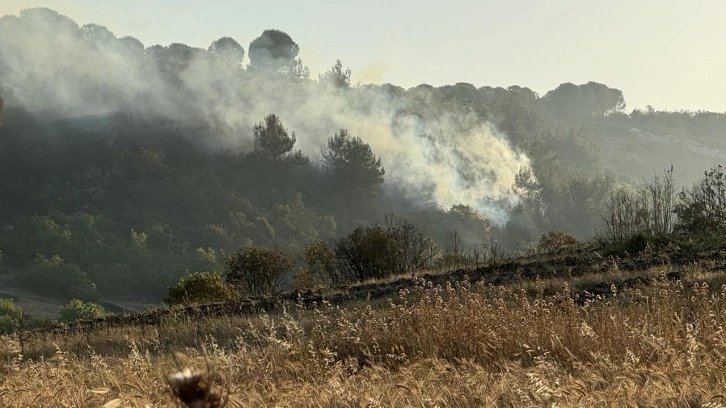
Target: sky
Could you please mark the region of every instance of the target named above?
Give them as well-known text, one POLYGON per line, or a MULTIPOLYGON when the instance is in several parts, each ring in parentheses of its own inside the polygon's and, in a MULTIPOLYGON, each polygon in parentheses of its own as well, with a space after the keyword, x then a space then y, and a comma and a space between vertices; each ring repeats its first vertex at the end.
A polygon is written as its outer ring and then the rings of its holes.
POLYGON ((726 111, 726 0, 698 0, 691 2, 671 0, 450 0, 446 1, 414 0, 369 0, 365 1, 295 0, 258 1, 236 0, 0 0, 0 15, 17 14, 24 8, 48 7, 75 20, 79 25, 94 23, 106 26, 118 37, 131 35, 147 45, 181 43, 206 49, 211 42, 226 35, 236 39, 244 48, 265 29, 273 28, 285 31, 300 45, 300 56, 314 76, 326 70, 339 59, 353 71, 353 83, 391 83, 406 88, 425 83, 436 86, 466 82, 478 86, 526 86, 542 95, 565 81, 578 84, 594 81, 623 90, 629 110, 650 105, 656 109, 726 111))

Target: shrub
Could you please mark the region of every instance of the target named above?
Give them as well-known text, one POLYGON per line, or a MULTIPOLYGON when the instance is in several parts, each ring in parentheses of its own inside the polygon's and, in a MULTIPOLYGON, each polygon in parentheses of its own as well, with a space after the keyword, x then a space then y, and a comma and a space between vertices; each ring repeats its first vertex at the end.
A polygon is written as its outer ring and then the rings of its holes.
POLYGON ((168 297, 163 300, 169 305, 183 304, 198 304, 214 302, 225 301, 235 298, 237 294, 234 288, 225 282, 222 274, 205 272, 194 272, 183 277, 174 285, 168 289, 168 297))
POLYGON ((679 220, 677 227, 679 231, 692 233, 705 231, 712 232, 718 232, 726 229, 726 179, 722 165, 717 165, 705 172, 703 179, 695 183, 690 189, 684 188, 678 195, 679 201, 674 210, 679 220))
POLYGON ((540 236, 537 242, 537 250, 542 253, 551 253, 560 251, 571 247, 577 244, 578 240, 569 234, 559 231, 551 231, 540 236))
POLYGON ((302 257, 306 265, 297 272, 295 276, 295 285, 298 289, 322 287, 329 283, 334 284, 338 282, 335 266, 335 252, 326 242, 319 240, 314 240, 307 243, 302 251, 302 257))
POLYGON ((229 283, 241 286, 249 295, 268 295, 275 292, 280 280, 293 264, 291 258, 280 250, 255 246, 249 246, 239 250, 228 257, 225 263, 227 269, 226 276, 229 283))
POLYGON ((335 245, 336 264, 337 268, 332 280, 336 283, 344 283, 382 278, 396 274, 403 274, 428 266, 437 253, 436 248, 432 240, 411 224, 403 220, 388 216, 384 226, 359 227, 346 237, 338 241, 335 245))
POLYGON ((643 234, 649 236, 670 234, 673 230, 675 221, 674 213, 678 207, 674 202, 674 190, 673 167, 656 176, 634 189, 621 187, 611 191, 605 203, 605 214, 603 218, 603 227, 597 232, 602 240, 609 242, 622 242, 638 234, 643 234))
POLYGON ((22 307, 16 305, 12 299, 0 299, 0 334, 8 334, 13 332, 18 329, 22 322, 23 322, 24 314, 22 307))
POLYGON ((72 299, 69 303, 62 307, 60 311, 60 319, 61 321, 70 323, 79 320, 90 320, 103 317, 107 314, 102 306, 92 302, 85 302, 78 299, 72 299))
POLYGON ((648 247, 649 242, 649 238, 642 232, 638 232, 622 242, 620 245, 621 249, 628 252, 633 254, 638 253, 644 250, 648 247))

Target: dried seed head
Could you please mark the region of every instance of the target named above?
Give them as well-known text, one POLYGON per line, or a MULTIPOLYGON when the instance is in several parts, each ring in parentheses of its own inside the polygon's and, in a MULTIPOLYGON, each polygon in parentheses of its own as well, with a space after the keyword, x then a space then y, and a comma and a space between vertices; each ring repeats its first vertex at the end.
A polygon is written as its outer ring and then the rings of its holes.
POLYGON ((190 408, 220 408, 224 406, 221 394, 218 390, 214 390, 212 383, 207 372, 192 372, 188 367, 183 370, 173 373, 167 376, 167 381, 170 386, 172 395, 181 403, 190 408))

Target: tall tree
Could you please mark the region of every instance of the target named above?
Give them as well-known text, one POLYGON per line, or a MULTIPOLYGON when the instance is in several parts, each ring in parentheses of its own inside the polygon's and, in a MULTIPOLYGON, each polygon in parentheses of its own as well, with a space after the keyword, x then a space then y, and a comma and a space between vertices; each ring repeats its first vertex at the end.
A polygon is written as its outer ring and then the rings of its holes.
POLYGON ((380 159, 375 156, 368 144, 359 137, 350 135, 347 129, 342 129, 333 136, 328 139, 327 148, 321 152, 326 166, 333 176, 335 180, 339 185, 367 192, 377 192, 384 181, 383 177, 385 172, 380 159))
POLYGON ((575 119, 590 116, 600 116, 625 109, 625 103, 622 91, 594 82, 588 82, 587 84, 577 85, 570 83, 566 83, 559 85, 556 89, 549 92, 543 98, 555 115, 560 118, 565 119, 575 119))
POLYGON ((245 52, 242 46, 237 41, 230 37, 222 37, 211 44, 208 49, 208 52, 218 60, 223 67, 230 69, 240 68, 242 66, 242 62, 244 58, 245 52))
POLYGON ((324 83, 329 83, 337 88, 346 88, 350 87, 351 72, 350 68, 343 69, 342 61, 337 60, 334 66, 329 70, 319 76, 319 82, 324 83))
POLYGON ((603 115, 609 113, 621 111, 625 109, 626 105, 622 91, 617 89, 611 88, 606 85, 590 81, 586 84, 581 86, 591 99, 593 103, 593 110, 596 115, 603 115))
POLYGON ((282 31, 270 29, 265 31, 257 38, 251 42, 249 48, 250 68, 256 71, 289 73, 294 67, 299 50, 298 44, 294 42, 290 36, 282 31))
POLYGON ((178 79, 179 74, 186 70, 191 64, 196 57, 204 53, 204 49, 195 48, 179 43, 172 43, 167 47, 156 45, 152 46, 147 49, 147 54, 157 62, 160 71, 164 74, 168 75, 170 79, 178 79))
POLYGON ((288 132, 276 114, 269 114, 263 121, 254 126, 254 151, 259 155, 266 158, 276 160, 281 159, 291 152, 296 141, 295 132, 288 132))

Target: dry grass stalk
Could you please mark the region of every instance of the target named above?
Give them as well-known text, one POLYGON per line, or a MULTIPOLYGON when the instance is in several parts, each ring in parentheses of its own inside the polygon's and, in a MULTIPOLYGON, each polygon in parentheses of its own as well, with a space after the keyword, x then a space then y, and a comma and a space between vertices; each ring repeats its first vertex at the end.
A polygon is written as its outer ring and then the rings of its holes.
POLYGON ((443 288, 425 283, 380 307, 340 308, 321 304, 316 311, 301 310, 251 318, 225 317, 203 322, 167 321, 156 327, 119 328, 90 335, 33 339, 33 355, 21 356, 11 339, 0 341, 0 407, 73 406, 162 407, 174 402, 162 390, 170 389, 174 400, 188 406, 206 407, 231 406, 380 407, 384 406, 463 407, 619 406, 726 407, 724 388, 726 379, 726 286, 715 286, 723 277, 695 268, 685 275, 710 278, 710 284, 668 280, 663 273, 641 273, 646 277, 656 276, 647 287, 617 289, 617 294, 594 299, 579 307, 573 300, 568 281, 556 293, 544 294, 552 282, 536 282, 531 286, 496 287, 465 282, 443 288), (225 375, 212 383, 208 361, 214 361, 214 371, 225 375))

